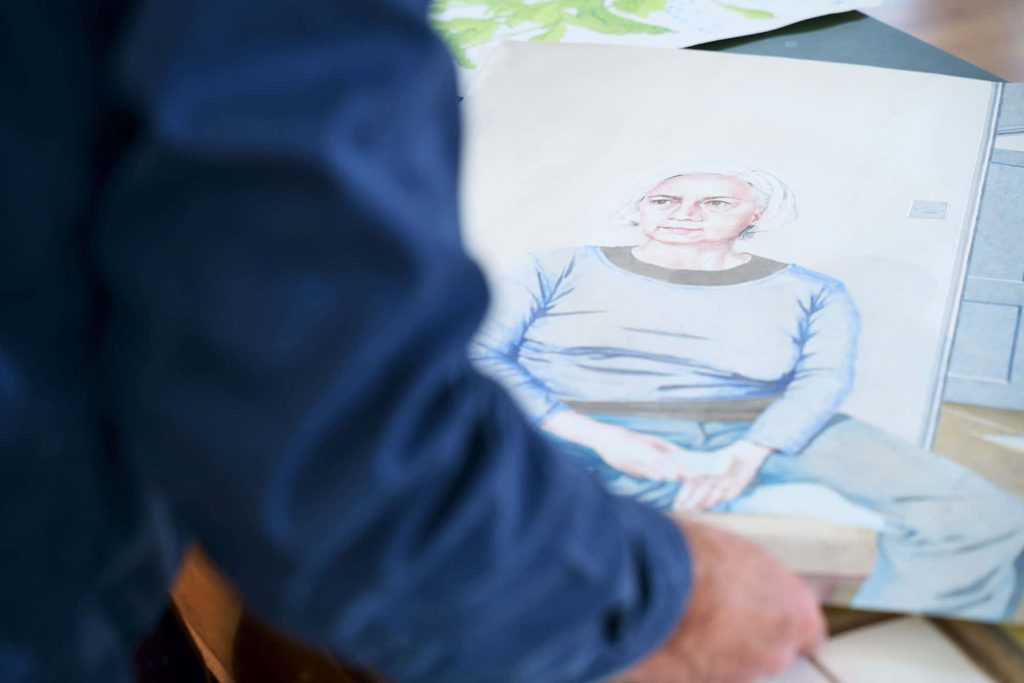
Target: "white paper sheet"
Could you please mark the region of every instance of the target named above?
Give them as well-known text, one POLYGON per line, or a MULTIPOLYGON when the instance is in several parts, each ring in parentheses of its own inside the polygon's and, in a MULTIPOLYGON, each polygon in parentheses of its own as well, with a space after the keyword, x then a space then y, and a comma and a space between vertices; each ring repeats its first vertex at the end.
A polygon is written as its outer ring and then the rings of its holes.
POLYGON ((776 676, 762 679, 759 683, 991 683, 991 679, 930 622, 919 618, 900 618, 874 625, 862 627, 835 637, 823 646, 815 658, 827 675, 803 658, 798 658, 787 671, 776 676))
MULTIPOLYGON (((885 526, 875 570, 853 600, 860 607, 1000 619, 1010 605, 1023 507, 999 489, 913 447, 926 445, 971 229, 979 176, 988 152, 996 85, 980 81, 851 65, 680 50, 590 45, 505 43, 464 102, 467 137, 463 196, 465 242, 495 286, 491 310, 470 349, 471 359, 505 385, 565 453, 600 472, 614 492, 669 510, 693 509, 679 479, 706 483, 687 468, 674 468, 676 451, 729 460, 738 450, 761 444, 794 456, 775 456, 727 502, 703 505, 716 512, 817 521, 870 530, 885 526), (819 319, 819 294, 786 289, 802 276, 832 283, 841 304, 819 319), (798 431, 804 445, 781 446, 757 431, 774 418, 780 434, 798 431), (781 395, 755 418, 738 418, 728 410, 750 408, 745 398, 781 395), (730 256, 732 263, 658 261, 651 249, 676 255, 730 256), (771 261, 771 273, 732 280, 742 268, 771 261), (944 540, 963 528, 963 545, 953 548, 944 540), (789 485, 818 484, 823 491, 789 485)), ((861 564, 834 573, 851 583, 865 575, 861 564)))
MULTIPOLYGON (((992 679, 981 670, 930 622, 919 618, 902 618, 858 629, 834 638, 819 652, 818 661, 842 683, 992 683, 992 679)), ((789 683, 789 679, 783 679, 778 683, 789 683)), ((803 679, 793 678, 794 683, 803 679)))
POLYGON ((971 188, 987 133, 992 85, 981 81, 866 67, 765 57, 608 46, 505 43, 466 101, 466 153, 463 194, 466 242, 490 278, 498 278, 529 253, 583 244, 636 244, 636 236, 618 213, 650 179, 693 167, 747 167, 769 170, 787 180, 799 206, 799 220, 744 241, 744 250, 780 261, 793 262, 844 281, 857 305, 862 322, 856 381, 842 411, 922 445, 929 421, 971 212, 971 188), (911 207, 917 199, 947 204, 942 219, 911 218, 911 207))
POLYGON ((591 42, 658 47, 681 48, 718 40, 764 32, 814 17, 880 5, 880 0, 436 0, 431 11, 434 25, 451 48, 458 65, 467 72, 479 67, 496 44, 504 40, 560 42, 591 42))

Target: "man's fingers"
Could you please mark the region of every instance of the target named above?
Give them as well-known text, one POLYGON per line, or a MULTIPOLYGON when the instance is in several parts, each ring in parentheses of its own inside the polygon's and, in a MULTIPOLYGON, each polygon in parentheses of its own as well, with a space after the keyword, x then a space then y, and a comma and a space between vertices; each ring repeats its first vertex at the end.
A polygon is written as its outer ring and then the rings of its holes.
POLYGON ((804 581, 794 576, 794 581, 799 584, 793 592, 797 619, 797 650, 802 654, 813 654, 827 639, 828 634, 826 621, 814 593, 804 581))
MULTIPOLYGON (((805 583, 754 543, 685 518, 680 524, 689 543, 694 570, 694 582, 686 615, 666 644, 633 670, 642 683, 691 680, 696 683, 752 683, 766 675, 780 672, 799 653, 812 653, 824 637, 824 623, 815 598, 805 583)), ((677 497, 677 509, 691 509, 699 503, 712 501, 721 478, 688 480, 677 497)))
POLYGON ((828 627, 823 613, 820 608, 815 603, 813 611, 813 616, 809 618, 803 636, 803 640, 799 646, 799 651, 803 654, 812 654, 818 650, 824 644, 828 637, 828 627))

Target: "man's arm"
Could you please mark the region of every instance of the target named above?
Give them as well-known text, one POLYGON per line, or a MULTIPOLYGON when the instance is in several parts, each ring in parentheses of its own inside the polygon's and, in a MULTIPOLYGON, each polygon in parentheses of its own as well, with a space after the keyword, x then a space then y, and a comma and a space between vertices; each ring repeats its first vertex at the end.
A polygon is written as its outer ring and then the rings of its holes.
POLYGON ((687 552, 677 528, 652 510, 607 495, 587 475, 551 453, 502 391, 468 367, 465 347, 485 308, 484 283, 459 244, 455 194, 458 143, 456 98, 448 56, 424 23, 425 3, 373 0, 363 2, 154 0, 142 4, 125 30, 118 81, 140 132, 109 184, 96 243, 100 272, 113 300, 106 350, 120 439, 168 495, 176 513, 232 577, 255 612, 296 636, 321 643, 401 681, 577 681, 609 673, 634 661, 669 634, 683 607, 689 581, 687 552))

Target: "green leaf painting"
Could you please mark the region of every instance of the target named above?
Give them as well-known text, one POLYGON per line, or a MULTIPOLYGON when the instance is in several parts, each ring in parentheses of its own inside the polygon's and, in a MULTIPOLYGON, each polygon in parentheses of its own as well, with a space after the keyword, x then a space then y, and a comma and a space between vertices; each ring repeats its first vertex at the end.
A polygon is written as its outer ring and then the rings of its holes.
POLYGON ((493 41, 505 39, 524 39, 534 41, 560 41, 569 27, 576 27, 607 35, 647 34, 652 35, 671 33, 672 29, 645 20, 650 14, 666 9, 666 0, 436 0, 431 9, 433 25, 448 44, 457 63, 467 69, 475 66, 466 52, 471 48, 493 41), (446 16, 455 11, 460 16, 446 16))
POLYGON ((775 18, 775 14, 769 11, 756 8, 745 7, 717 1, 714 2, 721 7, 738 13, 749 19, 771 19, 775 18))

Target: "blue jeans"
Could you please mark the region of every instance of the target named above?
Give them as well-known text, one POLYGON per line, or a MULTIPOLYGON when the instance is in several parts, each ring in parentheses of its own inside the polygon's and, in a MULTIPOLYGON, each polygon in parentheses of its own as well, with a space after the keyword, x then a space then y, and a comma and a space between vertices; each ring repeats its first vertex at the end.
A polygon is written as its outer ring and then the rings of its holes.
MULTIPOLYGON (((765 462, 752 485, 741 497, 714 510, 769 513, 773 510, 752 510, 746 502, 768 485, 803 483, 822 485, 847 501, 875 514, 883 523, 877 527, 878 553, 874 568, 852 601, 855 607, 932 613, 986 620, 1003 620, 1016 609, 1017 560, 1024 548, 1024 502, 963 467, 858 420, 841 415, 834 417, 798 455, 774 453, 765 462)), ((705 422, 646 417, 591 415, 594 419, 669 440, 688 450, 715 451, 743 438, 751 424, 743 422, 705 422)), ((566 453, 579 460, 614 493, 630 496, 668 510, 682 484, 634 478, 610 467, 593 451, 581 445, 548 435, 566 453)))

